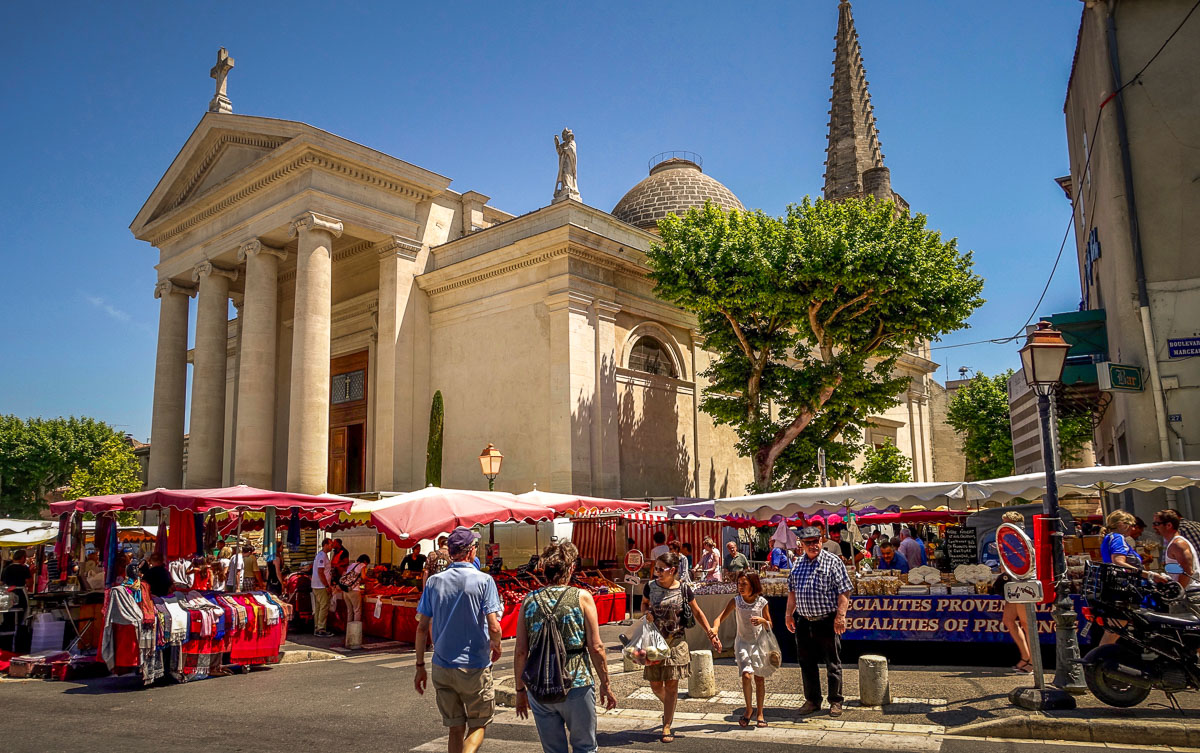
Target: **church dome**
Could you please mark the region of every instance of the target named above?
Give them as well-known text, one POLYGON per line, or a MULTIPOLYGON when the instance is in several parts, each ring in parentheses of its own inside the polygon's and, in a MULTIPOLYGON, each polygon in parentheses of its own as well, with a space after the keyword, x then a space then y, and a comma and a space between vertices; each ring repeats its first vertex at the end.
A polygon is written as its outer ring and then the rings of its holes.
POLYGON ((649 176, 630 189, 610 213, 622 221, 653 232, 657 230, 657 221, 672 213, 682 215, 690 208, 703 206, 707 199, 723 209, 745 209, 737 197, 720 182, 704 174, 701 169, 702 161, 699 155, 689 152, 665 152, 651 159, 649 176))

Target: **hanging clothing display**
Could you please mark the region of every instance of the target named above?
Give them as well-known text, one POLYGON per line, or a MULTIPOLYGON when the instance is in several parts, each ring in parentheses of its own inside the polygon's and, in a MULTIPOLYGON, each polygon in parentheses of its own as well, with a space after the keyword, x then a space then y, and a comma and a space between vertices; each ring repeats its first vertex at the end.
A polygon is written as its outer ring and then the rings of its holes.
POLYGON ((196 539, 193 513, 170 508, 169 513, 168 532, 164 557, 168 561, 183 558, 191 558, 195 553, 196 539))
POLYGON ((288 546, 290 552, 297 552, 301 546, 301 530, 300 509, 297 507, 292 507, 290 511, 290 515, 287 540, 288 546))
POLYGON ((269 563, 276 558, 276 511, 273 507, 264 511, 263 546, 265 561, 269 563))

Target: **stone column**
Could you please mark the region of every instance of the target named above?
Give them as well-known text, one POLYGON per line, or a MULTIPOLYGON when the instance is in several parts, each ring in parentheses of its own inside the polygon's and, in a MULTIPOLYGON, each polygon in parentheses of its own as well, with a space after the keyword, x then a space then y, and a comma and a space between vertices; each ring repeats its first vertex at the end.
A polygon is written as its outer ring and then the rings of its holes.
POLYGON ((561 291, 546 297, 550 331, 550 425, 549 429, 550 487, 547 491, 594 495, 592 472, 592 427, 597 412, 595 404, 595 336, 589 311, 593 300, 590 296, 570 291, 561 291))
POLYGON ((621 308, 613 302, 598 299, 593 303, 595 340, 595 365, 596 369, 592 440, 592 495, 616 499, 621 497, 620 478, 619 435, 616 372, 618 358, 615 328, 615 319, 621 308))
POLYGON ((187 488, 213 488, 222 486, 223 477, 225 410, 227 383, 228 312, 230 282, 236 279, 237 272, 216 267, 210 262, 203 262, 193 269, 193 280, 199 283, 195 344, 193 360, 193 379, 189 438, 187 488))
POLYGON ((288 439, 287 491, 320 494, 327 489, 328 465, 332 280, 332 241, 342 235, 343 225, 340 220, 307 211, 291 223, 290 235, 298 238, 288 439))
POLYGON ((262 488, 271 488, 273 474, 275 415, 276 336, 278 299, 278 263, 287 257, 285 251, 265 246, 257 238, 241 245, 237 259, 246 263, 245 292, 241 315, 241 343, 239 365, 235 455, 235 482, 262 488))
POLYGON ((413 400, 406 390, 403 398, 398 397, 397 385, 400 381, 401 368, 399 342, 415 284, 414 279, 417 272, 416 260, 422 246, 419 241, 396 236, 377 247, 379 258, 378 339, 372 394, 374 398, 373 426, 374 488, 378 490, 396 489, 396 460, 408 454, 409 436, 404 435, 406 427, 397 427, 397 415, 400 399, 413 400))
POLYGON ((177 488, 182 487, 183 467, 183 443, 185 419, 189 298, 195 295, 195 289, 178 286, 168 279, 157 284, 153 295, 161 301, 157 347, 151 435, 152 448, 149 459, 148 476, 148 488, 177 488))

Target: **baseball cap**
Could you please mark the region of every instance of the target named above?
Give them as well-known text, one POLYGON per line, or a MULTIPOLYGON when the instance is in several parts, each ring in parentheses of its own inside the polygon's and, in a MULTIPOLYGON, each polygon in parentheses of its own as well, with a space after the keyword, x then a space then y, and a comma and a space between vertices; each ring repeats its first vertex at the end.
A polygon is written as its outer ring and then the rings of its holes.
POLYGON ((820 539, 820 530, 813 526, 807 526, 800 530, 798 538, 802 540, 809 539, 820 539))
POLYGON ((449 535, 447 545, 449 551, 452 556, 463 552, 466 550, 480 538, 479 534, 466 527, 459 526, 449 535))

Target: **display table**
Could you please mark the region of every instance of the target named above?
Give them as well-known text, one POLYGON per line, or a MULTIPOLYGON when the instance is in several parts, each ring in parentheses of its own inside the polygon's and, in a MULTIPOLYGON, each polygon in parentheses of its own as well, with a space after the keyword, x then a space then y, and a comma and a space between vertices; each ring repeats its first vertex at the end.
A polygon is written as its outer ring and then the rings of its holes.
MULTIPOLYGON (((694 598, 710 624, 718 616, 735 594, 715 594, 711 595, 698 595, 694 598)), ((722 645, 722 652, 713 656, 728 657, 733 656, 733 645, 736 634, 736 616, 732 614, 718 626, 718 637, 722 645)), ((688 629, 685 634, 690 650, 711 650, 711 644, 698 619, 695 627, 688 629)))

